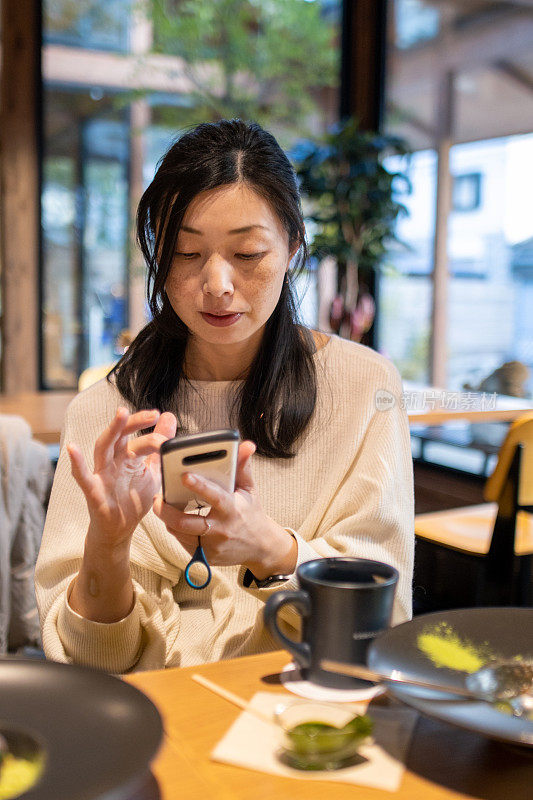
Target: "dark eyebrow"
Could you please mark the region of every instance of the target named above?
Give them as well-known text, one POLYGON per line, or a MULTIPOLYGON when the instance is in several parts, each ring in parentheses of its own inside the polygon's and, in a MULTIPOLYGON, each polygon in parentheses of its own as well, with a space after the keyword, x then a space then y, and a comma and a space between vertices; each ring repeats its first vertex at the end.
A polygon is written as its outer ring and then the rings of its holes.
POLYGON ((255 228, 259 228, 263 230, 268 230, 268 228, 259 224, 254 224, 252 225, 243 227, 236 229, 230 230, 229 233, 232 234, 237 234, 249 232, 255 228))
MULTIPOLYGON (((268 228, 264 226, 257 224, 246 226, 228 231, 229 234, 239 234, 249 232, 255 228, 259 228, 264 230, 268 230, 268 228)), ((180 230, 189 233, 199 235, 203 235, 202 231, 186 226, 182 226, 180 230)))

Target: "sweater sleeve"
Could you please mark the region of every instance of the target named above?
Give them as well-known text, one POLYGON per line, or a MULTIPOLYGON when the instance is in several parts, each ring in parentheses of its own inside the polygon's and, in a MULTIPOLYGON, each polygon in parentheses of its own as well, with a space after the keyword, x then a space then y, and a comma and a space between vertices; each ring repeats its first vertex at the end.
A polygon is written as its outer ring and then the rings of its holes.
POLYGON ((69 588, 80 568, 89 521, 89 514, 84 496, 71 474, 69 457, 64 444, 74 440, 80 447, 88 464, 92 469, 95 431, 104 428, 116 410, 97 398, 93 405, 80 395, 68 407, 61 439, 61 447, 35 574, 35 582, 45 655, 52 660, 82 664, 115 673, 127 672, 133 668, 151 669, 164 667, 167 643, 179 628, 179 608, 173 601, 172 582, 151 570, 132 563, 131 568, 135 597, 133 609, 127 617, 115 623, 105 624, 84 619, 70 608, 67 597, 69 588))
MULTIPOLYGON (((321 557, 347 556, 378 560, 394 566, 400 573, 394 602, 392 624, 397 624, 411 618, 412 612, 412 584, 414 553, 414 508, 413 475, 408 419, 401 400, 401 381, 396 370, 391 369, 387 395, 395 400, 383 410, 376 408, 371 418, 361 445, 337 489, 321 522, 311 538, 305 538, 297 531, 292 531, 298 543, 298 553, 295 571, 287 582, 262 589, 250 588, 246 589, 264 602, 273 593, 282 589, 298 589, 296 570, 301 563, 321 557)), ((279 616, 296 629, 300 622, 291 606, 284 606, 279 616)))

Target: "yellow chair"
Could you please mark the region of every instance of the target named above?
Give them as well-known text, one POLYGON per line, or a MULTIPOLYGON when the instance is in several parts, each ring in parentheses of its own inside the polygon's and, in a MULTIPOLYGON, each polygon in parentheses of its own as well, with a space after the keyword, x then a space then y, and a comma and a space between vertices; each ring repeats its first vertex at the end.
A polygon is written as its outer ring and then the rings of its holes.
POLYGON ((415 520, 416 547, 415 568, 415 598, 425 588, 428 595, 427 601, 421 600, 422 610, 433 610, 474 605, 528 605, 533 603, 532 582, 533 547, 533 413, 528 412, 512 424, 499 452, 497 465, 485 484, 484 493, 486 504, 416 515, 415 520))
POLYGON ((80 375, 78 381, 78 391, 81 392, 93 384, 105 377, 116 364, 107 364, 98 366, 90 367, 84 370, 80 375))
MULTIPOLYGON (((114 363, 91 367, 84 370, 79 377, 78 382, 78 391, 80 392, 105 377, 118 362, 114 363)), ((116 345, 118 352, 124 354, 133 340, 134 337, 132 331, 128 329, 123 329, 117 338, 116 345)))

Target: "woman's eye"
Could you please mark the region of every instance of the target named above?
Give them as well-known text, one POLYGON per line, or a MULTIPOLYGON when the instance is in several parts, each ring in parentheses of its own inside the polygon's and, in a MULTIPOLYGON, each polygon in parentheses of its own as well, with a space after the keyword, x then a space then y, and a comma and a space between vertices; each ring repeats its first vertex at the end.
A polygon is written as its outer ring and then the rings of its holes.
POLYGON ((264 255, 263 251, 257 253, 237 253, 235 254, 237 258, 239 258, 243 260, 251 260, 258 259, 264 255))
POLYGON ((178 257, 189 260, 194 258, 198 256, 198 253, 194 253, 176 252, 175 254, 177 258, 178 257))

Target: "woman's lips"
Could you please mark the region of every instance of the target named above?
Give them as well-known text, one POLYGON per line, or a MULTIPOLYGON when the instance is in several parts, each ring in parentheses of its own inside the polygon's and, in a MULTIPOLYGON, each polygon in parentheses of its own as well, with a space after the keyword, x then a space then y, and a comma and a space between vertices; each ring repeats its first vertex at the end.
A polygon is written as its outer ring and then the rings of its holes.
POLYGON ((242 315, 241 313, 234 313, 220 316, 203 312, 201 312, 203 319, 210 324, 217 327, 223 327, 231 325, 235 323, 242 315))

